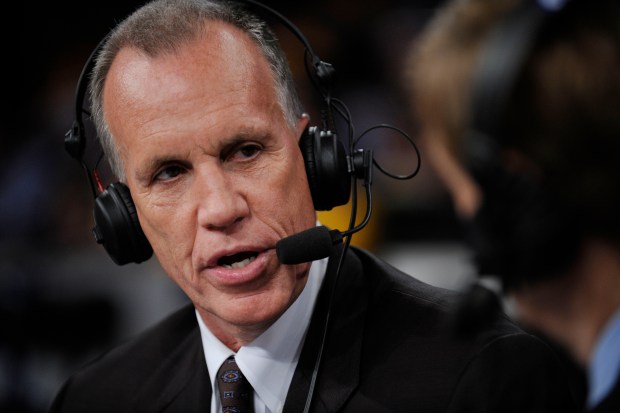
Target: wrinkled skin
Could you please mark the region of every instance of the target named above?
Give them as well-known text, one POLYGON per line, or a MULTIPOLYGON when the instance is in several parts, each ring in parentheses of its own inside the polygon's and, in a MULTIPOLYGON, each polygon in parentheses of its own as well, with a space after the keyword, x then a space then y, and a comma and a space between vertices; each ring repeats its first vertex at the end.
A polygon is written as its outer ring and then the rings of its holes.
POLYGON ((238 29, 221 22, 213 22, 202 36, 177 51, 152 58, 135 49, 123 48, 114 61, 104 88, 104 112, 117 146, 142 228, 163 268, 191 299, 204 321, 219 339, 234 350, 255 338, 277 319, 302 291, 307 279, 309 264, 286 266, 278 262, 274 248, 277 240, 315 225, 316 219, 298 141, 308 123, 307 116, 300 117, 294 129, 287 124, 277 99, 268 65, 256 46, 238 29))

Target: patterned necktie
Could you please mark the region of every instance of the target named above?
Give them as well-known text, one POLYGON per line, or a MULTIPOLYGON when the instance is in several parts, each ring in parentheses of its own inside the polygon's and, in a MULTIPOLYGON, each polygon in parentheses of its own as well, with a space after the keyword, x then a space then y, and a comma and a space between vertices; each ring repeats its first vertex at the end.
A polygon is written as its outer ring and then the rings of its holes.
POLYGON ((217 374, 218 385, 219 389, 222 408, 222 413, 254 413, 253 406, 253 389, 235 362, 234 356, 231 356, 223 362, 217 374))

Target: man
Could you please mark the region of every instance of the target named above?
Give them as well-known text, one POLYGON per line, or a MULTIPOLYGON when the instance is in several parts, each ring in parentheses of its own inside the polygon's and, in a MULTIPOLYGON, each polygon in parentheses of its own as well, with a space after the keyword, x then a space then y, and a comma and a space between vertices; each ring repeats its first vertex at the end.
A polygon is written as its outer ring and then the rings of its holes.
POLYGON ((162 266, 193 303, 127 343, 106 353, 69 379, 56 398, 50 411, 122 412, 126 411, 165 412, 232 411, 218 396, 219 380, 245 376, 253 389, 246 390, 257 412, 410 412, 569 412, 574 409, 561 369, 551 351, 541 341, 517 328, 498 312, 491 327, 463 340, 451 340, 442 326, 455 294, 421 283, 358 248, 349 249, 343 262, 339 260, 341 248, 336 246, 328 258, 294 265, 280 264, 274 248, 279 240, 316 226, 316 217, 299 141, 310 122, 298 103, 284 56, 264 24, 230 4, 196 0, 155 0, 136 11, 116 28, 99 55, 91 81, 93 111, 108 158, 117 176, 129 187, 140 225, 162 266), (241 369, 215 374, 231 355, 241 369))
POLYGON ((619 412, 620 408, 620 210, 619 165, 616 158, 620 152, 620 7, 617 1, 588 1, 546 2, 465 0, 452 2, 430 23, 423 37, 416 42, 410 57, 409 73, 413 107, 422 132, 426 154, 451 195, 456 213, 467 223, 481 275, 500 278, 504 292, 514 298, 519 318, 563 346, 586 371, 589 388, 586 409, 598 412, 619 412))

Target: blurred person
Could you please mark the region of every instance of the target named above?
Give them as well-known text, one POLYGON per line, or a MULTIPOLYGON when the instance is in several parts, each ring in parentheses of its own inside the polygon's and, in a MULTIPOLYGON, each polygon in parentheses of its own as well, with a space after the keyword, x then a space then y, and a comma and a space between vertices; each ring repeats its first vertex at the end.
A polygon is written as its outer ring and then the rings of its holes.
POLYGON ((540 340, 520 329, 499 311, 492 325, 467 339, 453 340, 442 329, 442 322, 457 295, 453 292, 428 285, 399 271, 360 248, 337 242, 316 258, 303 255, 315 245, 294 237, 319 230, 316 211, 347 203, 348 196, 333 198, 332 187, 323 195, 312 165, 323 163, 306 145, 324 136, 313 132, 298 100, 286 60, 269 28, 246 10, 230 3, 201 0, 154 0, 136 10, 113 30, 97 54, 89 85, 94 120, 109 163, 118 180, 97 196, 95 212, 110 220, 96 225, 96 234, 117 264, 145 261, 153 251, 164 270, 190 298, 191 304, 85 366, 68 379, 52 403, 51 412, 198 411, 237 411, 219 397, 219 378, 235 382, 246 378, 251 387, 240 391, 252 405, 244 411, 277 412, 381 412, 410 411, 439 412, 575 412, 566 380, 552 351, 540 340), (135 235, 136 244, 105 246, 108 231, 122 233, 118 244, 135 235), (116 228, 127 223, 110 217, 118 213, 133 218, 127 228, 116 228), (222 374, 217 371, 229 359, 238 366, 222 374), (278 248, 282 240, 296 240, 286 253, 278 248))
POLYGON ((452 0, 430 21, 423 36, 412 44, 406 78, 425 153, 451 195, 455 212, 463 221, 481 278, 499 279, 504 297, 514 301, 516 318, 527 326, 537 329, 566 350, 584 370, 589 384, 585 409, 594 412, 620 412, 620 165, 616 159, 620 153, 620 4, 616 0, 591 2, 574 0, 565 2, 504 0, 452 0))

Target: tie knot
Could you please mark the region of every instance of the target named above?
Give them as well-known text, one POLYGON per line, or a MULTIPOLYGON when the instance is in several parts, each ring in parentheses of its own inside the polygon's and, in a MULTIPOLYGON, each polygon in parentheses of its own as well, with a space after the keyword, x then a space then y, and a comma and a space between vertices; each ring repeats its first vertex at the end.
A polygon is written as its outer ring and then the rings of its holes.
POLYGON ((253 389, 239 368, 233 355, 223 362, 217 374, 218 385, 223 413, 253 413, 253 389))

